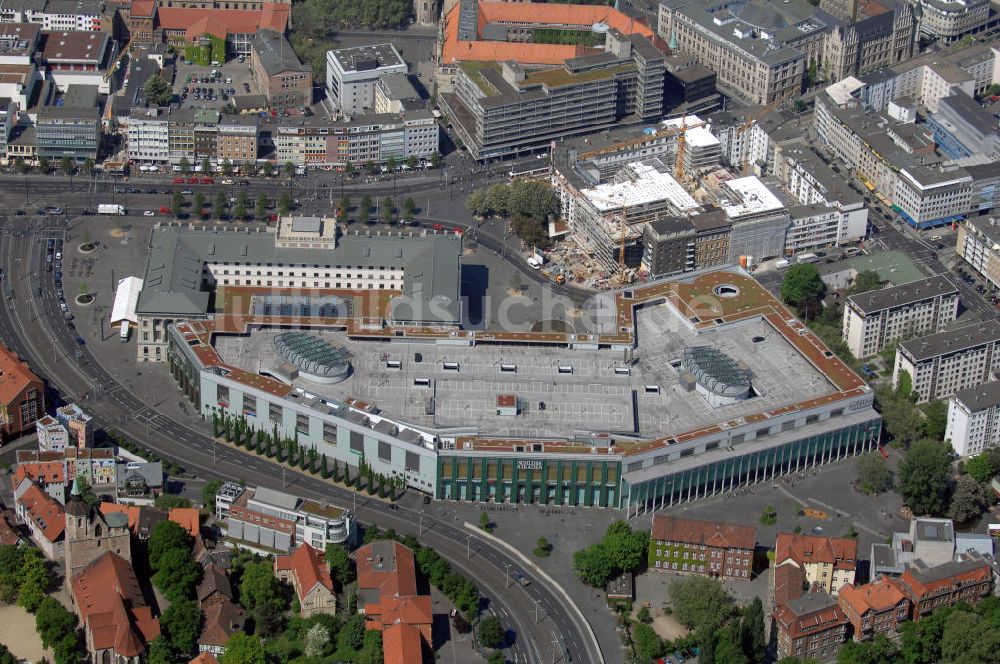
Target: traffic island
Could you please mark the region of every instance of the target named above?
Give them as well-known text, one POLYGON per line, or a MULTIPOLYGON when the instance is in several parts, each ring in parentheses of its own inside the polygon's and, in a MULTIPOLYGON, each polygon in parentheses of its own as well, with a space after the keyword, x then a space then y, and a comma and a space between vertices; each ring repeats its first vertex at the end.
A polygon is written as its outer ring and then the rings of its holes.
POLYGON ((97 250, 97 246, 92 242, 84 242, 78 246, 79 253, 84 254, 89 254, 94 252, 97 250))
POLYGON ((87 293, 78 295, 75 299, 75 304, 82 306, 88 306, 92 304, 96 299, 94 295, 87 293))

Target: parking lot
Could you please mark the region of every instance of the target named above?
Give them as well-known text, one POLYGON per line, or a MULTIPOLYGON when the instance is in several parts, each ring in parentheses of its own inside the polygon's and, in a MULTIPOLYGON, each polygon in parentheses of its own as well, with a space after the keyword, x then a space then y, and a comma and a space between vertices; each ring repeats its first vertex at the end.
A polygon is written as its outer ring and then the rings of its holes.
POLYGON ((180 100, 182 108, 190 108, 220 110, 233 102, 233 97, 256 95, 260 93, 250 70, 249 59, 242 63, 237 59, 233 59, 219 67, 204 66, 178 61, 174 90, 180 100))

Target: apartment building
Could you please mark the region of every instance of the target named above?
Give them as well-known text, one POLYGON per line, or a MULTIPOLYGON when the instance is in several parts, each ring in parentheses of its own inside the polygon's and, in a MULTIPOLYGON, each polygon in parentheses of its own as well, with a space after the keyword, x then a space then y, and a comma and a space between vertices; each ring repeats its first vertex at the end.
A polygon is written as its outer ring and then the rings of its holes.
POLYGON ((375 45, 329 50, 326 55, 327 67, 326 89, 330 99, 344 115, 353 115, 380 112, 377 107, 376 89, 380 78, 386 75, 406 75, 408 66, 392 43, 384 43, 375 45))
POLYGON ((649 555, 649 569, 693 573, 719 578, 749 580, 753 570, 753 554, 756 543, 756 531, 754 527, 695 520, 656 514, 653 519, 649 555))
POLYGON ((217 518, 224 519, 227 526, 227 537, 232 545, 253 550, 288 553, 305 542, 315 549, 324 550, 328 543, 342 544, 354 541, 356 533, 356 519, 350 511, 262 487, 254 489, 246 488, 232 482, 226 482, 217 493, 215 510, 217 518))
POLYGON ((369 161, 380 163, 392 158, 398 161, 411 157, 427 158, 439 151, 440 139, 440 126, 430 111, 422 107, 397 113, 374 115, 363 115, 335 122, 318 118, 303 118, 295 122, 284 123, 272 134, 279 163, 284 163, 289 161, 297 165, 320 166, 342 166, 347 163, 358 165, 369 161))
POLYGON ((858 358, 865 358, 880 352, 889 342, 909 336, 939 332, 957 318, 959 301, 958 289, 947 276, 942 274, 901 285, 849 296, 845 302, 842 321, 842 336, 852 354, 858 358))
POLYGON ((43 383, 14 352, 0 345, 0 440, 7 441, 33 429, 35 422, 45 414, 43 383))
POLYGON ((257 31, 252 43, 250 58, 250 67, 258 88, 266 97, 270 107, 277 109, 293 109, 312 104, 313 69, 300 61, 294 50, 282 32, 266 29, 262 29, 257 31))
POLYGON ((715 210, 695 215, 687 216, 661 217, 642 226, 642 265, 655 277, 664 276, 722 265, 729 262, 729 244, 731 224, 722 211, 715 210))
POLYGON ((276 577, 290 583, 298 600, 299 614, 303 619, 318 614, 336 614, 336 597, 329 567, 326 562, 324 552, 315 548, 306 541, 296 547, 293 552, 287 555, 277 555, 274 560, 274 569, 276 577))
POLYGON ((986 382, 1000 364, 1000 321, 987 321, 982 323, 957 328, 902 342, 897 352, 893 375, 893 386, 898 387, 901 375, 904 371, 911 377, 913 393, 917 395, 917 404, 948 397, 957 392, 986 382))
POLYGON ((861 585, 848 584, 842 587, 838 595, 838 601, 853 629, 853 640, 857 642, 865 641, 883 635, 891 639, 898 633, 899 624, 908 620, 911 608, 910 602, 894 581, 883 575, 873 582, 861 585))
POLYGON ((777 659, 792 657, 820 662, 835 661, 838 653, 846 639, 848 619, 836 599, 824 592, 807 593, 776 606, 772 615, 774 629, 777 634, 777 659))
POLYGON ((813 587, 835 596, 845 584, 854 584, 858 561, 856 540, 804 534, 779 533, 776 542, 774 563, 777 568, 783 565, 793 565, 803 570, 805 581, 813 587))
POLYGON ((257 116, 235 115, 222 115, 219 120, 217 135, 217 153, 215 159, 220 164, 227 160, 232 164, 249 162, 255 163, 258 155, 259 127, 259 120, 257 116))
POLYGON ((992 587, 992 575, 988 561, 982 556, 974 552, 957 555, 955 561, 930 567, 917 558, 896 582, 898 587, 912 604, 911 614, 912 620, 918 621, 941 607, 953 606, 961 602, 973 606, 983 598, 989 595, 992 587))
POLYGON ((991 112, 982 106, 963 90, 959 90, 939 101, 937 113, 928 114, 927 123, 933 132, 935 140, 942 153, 950 159, 961 159, 975 155, 982 155, 992 159, 1000 155, 1000 137, 997 130, 998 123, 991 112))
POLYGON ((921 36, 945 43, 950 43, 958 40, 967 34, 980 31, 985 28, 990 14, 990 2, 986 0, 917 0, 920 11, 919 29, 921 36))
POLYGON ((14 508, 19 518, 26 526, 31 540, 42 552, 46 559, 55 561, 64 558, 66 518, 62 504, 47 493, 37 484, 29 479, 23 479, 14 489, 14 508))
POLYGON ((0 22, 22 22, 39 24, 44 31, 101 31, 103 8, 101 0, 41 0, 36 2, 13 3, 0 12, 0 22))
POLYGON ((1000 444, 1000 381, 991 381, 958 391, 949 398, 948 417, 945 438, 950 443, 958 456, 971 457, 1000 444))
POLYGON ((992 287, 1000 287, 1000 230, 994 217, 971 216, 958 224, 958 228, 956 244, 956 252, 967 264, 985 278, 992 287))
POLYGON ((664 56, 649 39, 638 34, 626 35, 612 29, 607 34, 605 51, 599 53, 568 58, 558 67, 532 70, 514 62, 463 62, 458 65, 453 92, 443 92, 438 100, 462 141, 475 159, 499 158, 516 155, 547 147, 553 140, 577 134, 594 132, 611 125, 626 116, 633 115, 644 120, 659 119, 663 112, 663 80, 666 72, 664 56))
POLYGON ((868 210, 861 195, 846 186, 844 180, 825 163, 810 149, 794 147, 782 152, 787 166, 779 171, 779 179, 802 205, 788 208, 791 219, 785 239, 785 249, 787 254, 794 254, 811 249, 840 246, 854 243, 867 237, 868 210))
POLYGON ((170 122, 169 109, 149 108, 134 107, 128 119, 126 129, 127 153, 129 160, 142 164, 167 164, 170 160, 170 122))

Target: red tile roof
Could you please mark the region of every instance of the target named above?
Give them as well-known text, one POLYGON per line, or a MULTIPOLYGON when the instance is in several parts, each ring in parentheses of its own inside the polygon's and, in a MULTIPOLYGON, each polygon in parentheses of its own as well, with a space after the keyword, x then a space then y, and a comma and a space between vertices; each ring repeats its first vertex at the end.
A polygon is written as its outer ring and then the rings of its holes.
POLYGON ((18 501, 23 507, 28 517, 33 523, 35 527, 48 541, 53 543, 57 541, 63 536, 65 528, 65 514, 63 506, 31 480, 25 480, 29 485, 18 501))
POLYGON ((857 540, 846 538, 835 538, 803 534, 779 533, 776 542, 775 564, 780 565, 787 560, 791 560, 798 564, 815 563, 833 564, 836 569, 855 569, 857 561, 857 540))
POLYGON ((755 527, 688 519, 671 516, 655 515, 653 521, 651 535, 652 539, 703 545, 719 548, 732 548, 752 550, 756 544, 756 532, 755 527))
POLYGON ((912 602, 919 602, 925 597, 953 587, 958 584, 966 585, 981 582, 990 578, 991 573, 988 562, 980 556, 970 554, 959 561, 946 563, 932 568, 922 569, 912 566, 908 568, 898 580, 899 587, 908 597, 912 602))
POLYGON ((893 608, 906 598, 902 591, 896 586, 895 582, 883 576, 877 581, 862 585, 846 585, 840 588, 838 596, 841 601, 846 602, 857 615, 863 615, 869 611, 882 612, 893 608))
POLYGON ((192 507, 187 508, 173 508, 169 510, 168 517, 169 520, 179 525, 189 532, 193 536, 198 536, 200 528, 200 522, 199 509, 192 507))
POLYGON ((131 564, 115 553, 106 552, 71 579, 72 592, 79 617, 90 632, 95 649, 113 649, 118 656, 135 657, 145 652, 145 645, 160 634, 159 624, 146 604, 131 564))
POLYGON ((140 511, 140 507, 135 505, 124 504, 102 501, 99 506, 100 512, 104 515, 112 513, 121 513, 126 515, 128 520, 128 527, 133 533, 136 532, 140 511))
POLYGON ((62 461, 47 461, 45 462, 22 462, 17 465, 12 476, 12 484, 14 489, 26 478, 46 485, 51 484, 67 484, 66 467, 62 461))
POLYGON ((387 628, 383 633, 383 664, 418 664, 423 661, 422 656, 421 634, 417 628, 403 623, 396 623, 387 628))
POLYGON ((300 602, 318 585, 319 585, 333 593, 333 583, 325 559, 325 555, 307 543, 302 543, 290 554, 277 556, 275 560, 275 571, 285 570, 289 571, 295 576, 300 602))
POLYGON ((793 565, 784 565, 774 568, 774 601, 776 605, 782 604, 790 600, 801 596, 804 592, 805 575, 802 569, 793 565))
POLYGON ((27 364, 21 361, 16 354, 4 346, 0 345, 0 403, 7 405, 11 404, 21 393, 33 383, 41 383, 40 379, 29 369, 27 364))
POLYGON ((156 7, 156 0, 134 0, 131 4, 130 15, 131 17, 147 18, 152 17, 156 7))
POLYGON ((218 664, 217 658, 212 654, 208 652, 203 652, 189 662, 189 664, 218 664))
POLYGON ((787 632, 792 639, 796 639, 843 626, 847 624, 848 620, 842 609, 829 594, 816 592, 806 594, 776 607, 773 616, 781 630, 787 632))
POLYGON ((422 595, 418 596, 410 596, 383 598, 378 608, 376 626, 380 625, 383 630, 387 626, 399 623, 404 623, 415 626, 424 625, 431 626, 433 619, 432 603, 430 595, 422 595))
POLYGON ((289 5, 269 3, 261 10, 240 10, 167 7, 160 8, 158 12, 158 25, 163 29, 169 31, 184 31, 187 39, 191 40, 207 34, 221 38, 234 34, 253 34, 259 29, 269 29, 281 33, 286 31, 290 13, 289 5))
POLYGON ((378 540, 359 548, 355 553, 359 590, 371 589, 379 591, 380 601, 388 597, 411 595, 417 595, 414 555, 412 550, 397 542, 378 540), (379 566, 386 562, 378 553, 384 547, 391 547, 395 562, 392 568, 379 566))

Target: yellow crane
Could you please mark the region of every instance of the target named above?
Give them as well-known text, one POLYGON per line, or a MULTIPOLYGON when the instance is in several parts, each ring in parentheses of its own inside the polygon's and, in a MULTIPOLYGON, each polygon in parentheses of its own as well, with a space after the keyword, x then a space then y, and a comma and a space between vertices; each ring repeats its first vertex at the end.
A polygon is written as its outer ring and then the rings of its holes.
MULTIPOLYGON (((796 94, 796 90, 792 89, 763 107, 758 111, 749 115, 744 123, 735 129, 735 136, 740 136, 758 122, 762 118, 782 105, 783 103, 796 94)), ((743 175, 749 175, 749 149, 741 149, 741 170, 743 175)))
POLYGON ((130 51, 133 45, 131 38, 116 57, 112 64, 108 68, 102 78, 105 82, 113 75, 120 65, 124 58, 130 51))

